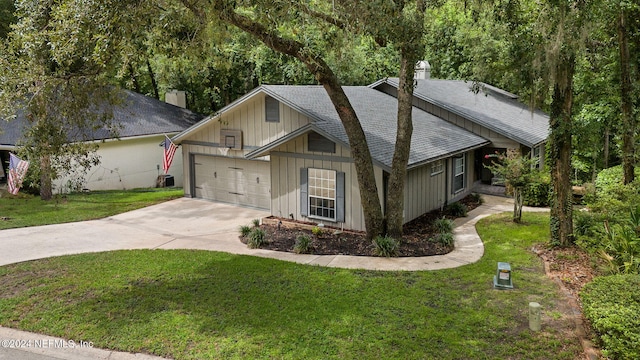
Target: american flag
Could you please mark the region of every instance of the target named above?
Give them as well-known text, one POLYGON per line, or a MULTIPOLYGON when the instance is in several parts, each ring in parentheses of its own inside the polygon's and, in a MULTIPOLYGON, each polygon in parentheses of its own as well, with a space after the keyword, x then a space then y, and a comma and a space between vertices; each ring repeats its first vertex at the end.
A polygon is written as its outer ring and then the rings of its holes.
POLYGON ((174 157, 175 153, 177 149, 177 146, 165 135, 164 145, 164 149, 163 168, 165 174, 169 173, 168 172, 174 157))
POLYGON ((29 166, 29 162, 22 160, 12 153, 10 153, 10 159, 8 179, 8 190, 11 194, 15 195, 18 193, 29 166))

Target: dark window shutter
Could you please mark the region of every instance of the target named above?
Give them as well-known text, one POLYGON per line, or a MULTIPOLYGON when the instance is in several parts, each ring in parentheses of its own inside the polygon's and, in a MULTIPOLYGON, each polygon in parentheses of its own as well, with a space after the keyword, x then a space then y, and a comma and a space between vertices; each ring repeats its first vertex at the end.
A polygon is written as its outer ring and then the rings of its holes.
POLYGON ((269 96, 265 96, 265 109, 266 119, 265 117, 266 122, 280 122, 279 109, 279 101, 269 96))
POLYGON ((308 168, 301 168, 300 171, 300 214, 303 216, 308 216, 308 168))
POLYGON ((336 175, 336 222, 345 222, 345 172, 337 172, 336 175))

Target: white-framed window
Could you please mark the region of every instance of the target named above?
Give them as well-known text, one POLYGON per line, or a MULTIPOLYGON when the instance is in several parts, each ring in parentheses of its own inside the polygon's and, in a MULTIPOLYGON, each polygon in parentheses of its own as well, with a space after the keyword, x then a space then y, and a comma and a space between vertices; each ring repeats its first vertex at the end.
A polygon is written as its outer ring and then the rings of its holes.
POLYGON ((539 169, 540 167, 540 156, 541 150, 540 146, 537 146, 532 148, 532 152, 531 153, 532 159, 537 159, 537 160, 533 166, 535 167, 533 168, 539 169))
POLYGON ((453 170, 453 184, 452 188, 454 194, 461 191, 465 188, 464 184, 465 176, 465 158, 464 154, 457 157, 454 157, 452 162, 453 162, 452 170, 453 170))
POLYGON ((430 168, 431 174, 431 176, 434 176, 439 174, 443 172, 443 160, 439 160, 432 163, 431 164, 430 168))
POLYGON ((308 168, 308 193, 309 217, 324 219, 335 221, 336 217, 336 171, 333 170, 308 168))

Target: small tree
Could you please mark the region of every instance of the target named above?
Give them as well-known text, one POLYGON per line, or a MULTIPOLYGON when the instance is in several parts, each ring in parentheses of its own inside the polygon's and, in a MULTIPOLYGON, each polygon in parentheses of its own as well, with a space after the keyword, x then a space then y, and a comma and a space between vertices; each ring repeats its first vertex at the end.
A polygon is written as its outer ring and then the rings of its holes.
POLYGON ((532 179, 536 171, 534 166, 537 162, 538 158, 523 157, 518 150, 513 149, 509 149, 506 155, 501 153, 496 152, 495 154, 485 155, 487 159, 491 158, 495 159, 492 163, 492 165, 486 166, 493 173, 504 180, 506 186, 512 188, 514 199, 514 206, 513 221, 517 223, 521 222, 523 202, 523 189, 532 179))

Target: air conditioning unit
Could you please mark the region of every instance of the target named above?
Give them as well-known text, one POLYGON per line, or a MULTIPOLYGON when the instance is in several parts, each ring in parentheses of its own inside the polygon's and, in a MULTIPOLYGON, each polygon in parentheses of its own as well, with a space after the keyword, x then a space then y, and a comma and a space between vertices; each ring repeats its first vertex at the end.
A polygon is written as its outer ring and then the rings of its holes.
POLYGON ((242 150, 242 130, 237 130, 221 129, 220 132, 220 146, 234 150, 242 150))

